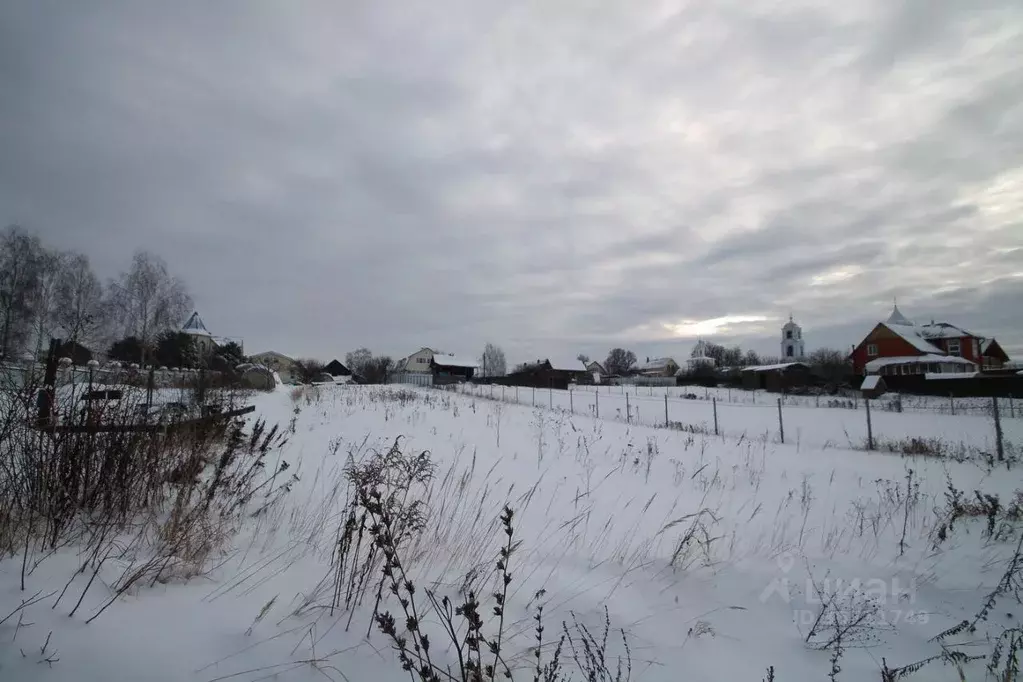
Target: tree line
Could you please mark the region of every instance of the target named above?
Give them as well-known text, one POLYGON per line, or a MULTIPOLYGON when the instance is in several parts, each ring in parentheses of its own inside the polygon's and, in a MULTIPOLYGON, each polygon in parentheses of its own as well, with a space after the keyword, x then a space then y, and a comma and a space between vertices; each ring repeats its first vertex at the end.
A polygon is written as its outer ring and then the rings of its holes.
POLYGON ((140 250, 135 252, 127 269, 104 283, 95 273, 87 256, 76 251, 50 248, 34 233, 14 224, 0 232, 0 360, 18 361, 28 357, 39 359, 48 348, 51 337, 63 339, 58 355, 70 357, 77 365, 86 363, 96 350, 104 350, 110 359, 131 363, 172 367, 194 367, 211 363, 230 366, 243 360, 241 349, 235 342, 220 346, 211 358, 201 357, 191 336, 178 329, 193 308, 193 300, 183 280, 171 274, 165 261, 151 252, 140 250))

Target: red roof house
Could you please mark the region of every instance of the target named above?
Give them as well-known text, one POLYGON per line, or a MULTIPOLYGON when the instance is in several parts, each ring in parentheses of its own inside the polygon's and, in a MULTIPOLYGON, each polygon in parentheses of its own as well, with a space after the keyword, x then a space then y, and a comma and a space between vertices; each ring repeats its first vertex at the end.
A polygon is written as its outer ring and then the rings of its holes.
POLYGON ((946 322, 916 325, 903 315, 896 305, 887 320, 878 323, 853 351, 851 355, 855 373, 888 375, 901 374, 962 373, 999 369, 1010 359, 995 339, 988 339, 946 322))

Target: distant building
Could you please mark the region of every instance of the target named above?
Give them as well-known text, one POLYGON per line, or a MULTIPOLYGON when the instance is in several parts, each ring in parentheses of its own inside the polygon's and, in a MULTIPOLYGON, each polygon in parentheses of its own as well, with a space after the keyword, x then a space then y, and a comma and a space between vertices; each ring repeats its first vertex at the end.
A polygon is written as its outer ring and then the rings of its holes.
POLYGON ((194 311, 182 326, 180 331, 191 336, 201 359, 207 360, 214 354, 217 348, 232 342, 237 344, 243 352, 243 343, 240 339, 214 336, 208 329, 197 311, 194 311))
POLYGON ((800 326, 794 322, 790 314, 789 321, 782 327, 781 350, 781 358, 786 361, 792 361, 799 360, 805 357, 805 344, 802 335, 802 331, 800 326))
POLYGON ((478 368, 478 363, 474 360, 461 358, 447 354, 433 353, 431 360, 431 367, 435 385, 469 380, 473 378, 475 372, 478 368))
POLYGON ((602 383, 607 375, 607 372, 603 365, 597 361, 591 361, 585 364, 587 371, 591 374, 594 384, 598 384, 602 383))
POLYGON ((429 374, 433 371, 431 363, 433 356, 437 351, 427 347, 423 347, 418 351, 398 361, 395 365, 395 372, 404 373, 418 373, 429 374))
POLYGON ((896 305, 887 319, 878 323, 852 351, 851 356, 855 373, 888 375, 970 373, 980 370, 1000 370, 1010 359, 995 339, 981 336, 946 322, 933 322, 923 325, 917 325, 903 315, 896 305))
POLYGON ((791 389, 803 387, 813 382, 809 366, 801 362, 790 362, 771 365, 754 366, 743 368, 741 372, 742 384, 745 389, 752 390, 762 389, 773 392, 785 392, 791 389))
POLYGON ((347 376, 351 376, 352 374, 351 370, 338 360, 334 359, 324 367, 324 372, 334 377, 347 376))
POLYGON ((674 377, 680 368, 677 362, 672 358, 668 357, 652 359, 648 357, 645 362, 640 364, 637 368, 637 373, 642 376, 653 377, 674 377))

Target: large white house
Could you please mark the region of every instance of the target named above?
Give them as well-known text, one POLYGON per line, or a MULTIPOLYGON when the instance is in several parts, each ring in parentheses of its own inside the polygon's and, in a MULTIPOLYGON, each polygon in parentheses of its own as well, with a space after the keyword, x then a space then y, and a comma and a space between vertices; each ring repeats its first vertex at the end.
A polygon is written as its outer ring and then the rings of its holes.
POLYGON ((432 372, 431 363, 434 356, 438 352, 425 346, 418 351, 400 360, 396 363, 395 370, 399 372, 414 373, 423 373, 428 374, 432 372))

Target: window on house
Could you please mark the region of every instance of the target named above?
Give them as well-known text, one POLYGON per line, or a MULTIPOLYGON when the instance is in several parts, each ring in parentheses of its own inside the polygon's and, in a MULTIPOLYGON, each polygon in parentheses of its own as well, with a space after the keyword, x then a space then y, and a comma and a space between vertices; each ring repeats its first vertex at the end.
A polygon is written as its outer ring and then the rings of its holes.
POLYGON ((950 339, 947 343, 947 350, 950 355, 961 356, 961 344, 959 339, 950 339))
POLYGON ((867 349, 867 356, 874 357, 878 356, 878 346, 875 344, 868 344, 867 349))

